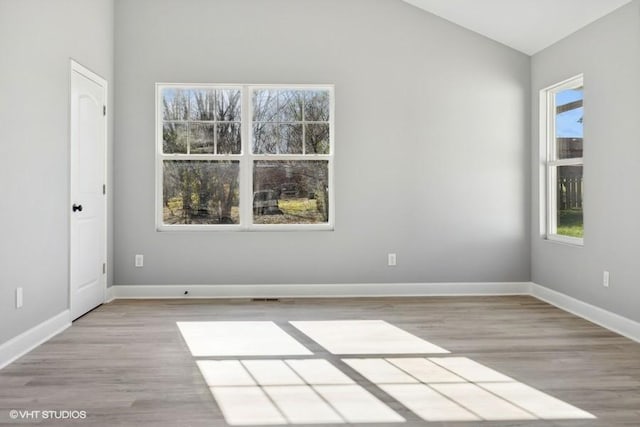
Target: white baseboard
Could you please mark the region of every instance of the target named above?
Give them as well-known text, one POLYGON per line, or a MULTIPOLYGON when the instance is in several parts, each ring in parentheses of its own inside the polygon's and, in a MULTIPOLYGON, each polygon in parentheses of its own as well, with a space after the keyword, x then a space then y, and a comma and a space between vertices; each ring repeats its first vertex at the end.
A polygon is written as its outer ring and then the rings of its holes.
POLYGON ((162 299, 185 298, 310 298, 384 297, 449 296, 530 295, 555 306, 636 341, 640 342, 640 323, 531 282, 503 282, 489 283, 385 283, 363 284, 314 284, 308 285, 294 284, 240 285, 119 285, 110 288, 112 299, 162 299))
POLYGON ((0 370, 17 359, 64 330, 71 325, 70 310, 65 311, 41 323, 19 335, 0 345, 0 370))
POLYGON ((182 298, 338 298, 363 297, 451 296, 508 295, 521 295, 529 293, 530 282, 515 282, 511 283, 393 283, 355 284, 311 284, 307 285, 299 284, 232 285, 120 285, 111 287, 113 298, 118 299, 159 299, 182 298))
MULTIPOLYGON (((342 284, 305 285, 301 284, 255 285, 125 285, 108 287, 105 293, 105 302, 110 302, 116 299, 161 299, 194 298, 318 298, 452 296, 530 295, 640 343, 640 323, 531 282, 498 282, 496 283, 408 283, 342 284)), ((70 311, 66 310, 10 340, 0 346, 0 370, 39 345, 45 342, 71 325, 70 311)))
POLYGON ((534 283, 532 282, 531 287, 530 295, 559 308, 626 337, 640 343, 640 323, 590 304, 584 302, 564 294, 534 283))
POLYGON ((104 302, 104 303, 108 303, 112 302, 115 298, 114 292, 114 288, 112 285, 111 287, 107 287, 105 291, 104 302))

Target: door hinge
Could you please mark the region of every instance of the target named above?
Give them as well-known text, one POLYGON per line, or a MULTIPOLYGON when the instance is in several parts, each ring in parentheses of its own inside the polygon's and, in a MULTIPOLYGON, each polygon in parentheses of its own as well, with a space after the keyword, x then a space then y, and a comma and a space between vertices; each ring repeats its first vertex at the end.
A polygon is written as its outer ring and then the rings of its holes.
POLYGON ((106 105, 103 105, 103 116, 106 116, 106 105))
POLYGON ((106 263, 103 263, 103 274, 106 274, 106 263))
POLYGON ((106 184, 103 184, 102 189, 103 191, 103 195, 106 195, 106 184))

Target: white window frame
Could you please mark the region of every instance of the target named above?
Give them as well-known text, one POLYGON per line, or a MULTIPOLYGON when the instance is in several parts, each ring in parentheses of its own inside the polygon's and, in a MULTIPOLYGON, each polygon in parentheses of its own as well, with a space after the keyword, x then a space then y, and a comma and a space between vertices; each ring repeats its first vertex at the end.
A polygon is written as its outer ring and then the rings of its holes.
POLYGON ((334 187, 335 117, 334 85, 322 84, 259 84, 222 84, 156 83, 155 94, 156 116, 155 172, 156 188, 155 204, 156 231, 333 231, 335 220, 335 194, 334 187), (190 89, 240 89, 242 98, 241 115, 241 154, 163 154, 163 131, 162 90, 167 88, 190 89), (252 150, 253 108, 251 100, 253 92, 262 89, 325 90, 330 94, 330 106, 329 129, 330 135, 329 154, 254 154, 252 150), (163 161, 168 159, 183 160, 238 161, 240 166, 239 179, 240 198, 239 202, 240 224, 163 224, 163 161), (278 160, 299 161, 325 160, 328 164, 328 194, 329 205, 327 222, 320 224, 253 224, 253 164, 257 160, 279 161, 278 160))
POLYGON ((557 159, 557 145, 555 128, 556 122, 556 94, 562 91, 584 86, 584 76, 580 74, 548 87, 540 91, 541 145, 543 149, 541 153, 545 179, 544 184, 541 188, 541 227, 544 239, 579 246, 584 246, 584 238, 561 235, 557 234, 557 168, 561 166, 584 166, 584 157, 563 159, 557 159))

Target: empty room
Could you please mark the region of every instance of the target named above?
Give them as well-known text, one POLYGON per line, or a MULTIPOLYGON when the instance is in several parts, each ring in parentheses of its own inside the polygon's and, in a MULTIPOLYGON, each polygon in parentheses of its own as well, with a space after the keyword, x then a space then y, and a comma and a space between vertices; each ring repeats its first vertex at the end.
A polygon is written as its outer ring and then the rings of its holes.
POLYGON ((0 425, 93 426, 515 426, 640 426, 640 226, 638 222, 640 183, 640 0, 0 0, 0 222, 4 224, 0 240, 0 425))

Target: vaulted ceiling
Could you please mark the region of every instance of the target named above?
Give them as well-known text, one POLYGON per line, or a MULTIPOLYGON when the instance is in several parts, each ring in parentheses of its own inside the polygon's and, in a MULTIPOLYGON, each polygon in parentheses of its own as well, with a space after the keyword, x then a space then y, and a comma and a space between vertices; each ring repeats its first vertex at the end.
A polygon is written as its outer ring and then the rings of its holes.
POLYGON ((633 0, 403 0, 406 2, 468 29, 530 55, 534 54, 633 0))

